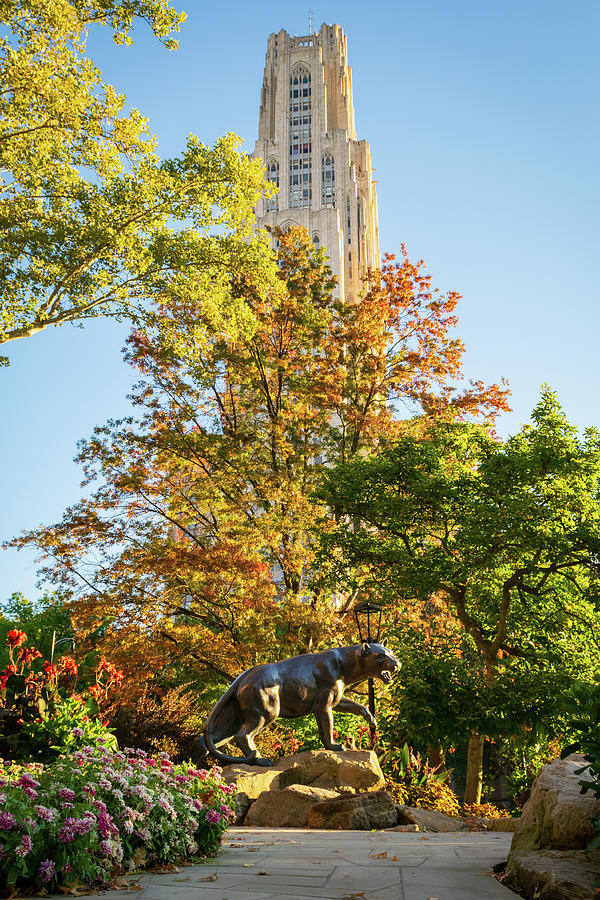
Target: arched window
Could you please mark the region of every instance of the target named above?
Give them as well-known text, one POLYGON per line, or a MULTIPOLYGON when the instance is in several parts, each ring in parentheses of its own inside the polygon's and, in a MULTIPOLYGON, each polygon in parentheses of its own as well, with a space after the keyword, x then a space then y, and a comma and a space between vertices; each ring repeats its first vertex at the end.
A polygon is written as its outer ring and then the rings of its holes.
MULTIPOLYGON (((279 188, 279 162, 275 159, 270 159, 267 164, 267 180, 279 188)), ((269 212, 278 210, 278 195, 268 198, 266 202, 266 211, 269 212)))
POLYGON ((316 232, 312 237, 312 241, 314 246, 317 250, 320 248, 320 240, 319 236, 316 232))
POLYGON ((324 207, 330 207, 335 208, 335 178, 334 157, 331 152, 323 153, 321 169, 321 180, 322 190, 321 205, 324 207))
POLYGON ((310 70, 301 64, 293 69, 290 75, 289 94, 289 208, 311 207, 312 195, 312 122, 311 77, 310 70))
POLYGON ((346 221, 347 239, 347 243, 351 244, 352 240, 351 229, 352 222, 351 221, 351 204, 350 197, 347 197, 346 202, 346 221))

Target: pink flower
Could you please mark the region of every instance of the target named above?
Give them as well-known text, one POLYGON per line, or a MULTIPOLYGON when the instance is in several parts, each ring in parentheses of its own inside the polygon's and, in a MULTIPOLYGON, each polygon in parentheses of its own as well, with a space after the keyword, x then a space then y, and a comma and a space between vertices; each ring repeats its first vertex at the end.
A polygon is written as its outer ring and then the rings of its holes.
POLYGON ((15 853, 18 856, 23 857, 29 854, 32 850, 32 843, 31 839, 29 835, 24 835, 22 839, 21 844, 16 848, 15 853))
POLYGON ((14 828, 17 821, 15 817, 12 813, 6 812, 0 812, 0 830, 8 831, 14 828))
POLYGON ((44 821, 52 821, 55 817, 55 811, 41 805, 36 805, 36 811, 40 819, 44 821))
POLYGON ((39 782, 38 782, 32 777, 28 773, 23 773, 20 777, 16 782, 16 786, 17 785, 24 788, 34 788, 39 786, 39 782))
POLYGON ((221 820, 221 814, 215 810, 208 810, 206 817, 208 822, 212 824, 218 824, 221 820))

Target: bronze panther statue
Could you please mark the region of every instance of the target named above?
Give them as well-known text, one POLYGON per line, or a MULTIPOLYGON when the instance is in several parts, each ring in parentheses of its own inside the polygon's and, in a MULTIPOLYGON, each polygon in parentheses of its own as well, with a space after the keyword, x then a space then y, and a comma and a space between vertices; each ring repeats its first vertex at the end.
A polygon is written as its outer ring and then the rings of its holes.
POLYGON ((211 711, 204 725, 203 734, 197 741, 200 762, 210 753, 222 762, 268 766, 273 762, 261 757, 254 743, 254 738, 278 717, 294 719, 314 712, 323 746, 330 750, 343 750, 342 745, 333 742, 333 710, 362 716, 372 728, 376 722, 366 707, 343 696, 345 688, 371 677, 377 677, 385 683, 391 683, 392 673, 402 665, 383 644, 365 643, 297 656, 273 663, 262 664, 245 671, 236 678, 211 711), (244 757, 232 757, 220 752, 218 748, 232 739, 242 751, 244 757))

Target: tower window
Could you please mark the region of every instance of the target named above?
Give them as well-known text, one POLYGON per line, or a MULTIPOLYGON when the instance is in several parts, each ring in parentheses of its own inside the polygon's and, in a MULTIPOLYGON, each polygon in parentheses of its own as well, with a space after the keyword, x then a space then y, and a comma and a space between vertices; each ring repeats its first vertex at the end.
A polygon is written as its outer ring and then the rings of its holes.
POLYGON ((312 241, 314 246, 317 251, 320 247, 320 240, 319 236, 317 233, 313 234, 312 241))
POLYGON ((289 202, 290 208, 310 207, 312 199, 312 124, 311 73, 305 66, 299 65, 290 73, 289 94, 289 202))
MULTIPOLYGON (((267 164, 267 181, 273 184, 277 187, 279 187, 279 162, 275 159, 270 159, 267 164)), ((276 194, 275 196, 268 198, 266 202, 266 211, 269 212, 278 210, 278 197, 276 194)))
POLYGON ((347 219, 346 223, 347 231, 347 243, 351 245, 351 203, 349 197, 347 197, 346 206, 346 211, 347 219))
POLYGON ((322 156, 321 174, 322 190, 321 205, 324 207, 330 207, 335 208, 335 176, 334 157, 332 153, 327 152, 322 156))

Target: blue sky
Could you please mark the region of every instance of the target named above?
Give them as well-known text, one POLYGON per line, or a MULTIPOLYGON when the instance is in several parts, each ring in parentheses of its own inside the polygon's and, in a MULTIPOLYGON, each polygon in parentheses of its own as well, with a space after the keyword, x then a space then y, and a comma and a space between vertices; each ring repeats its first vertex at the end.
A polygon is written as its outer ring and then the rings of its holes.
MULTIPOLYGON (((597 116, 599 5, 595 0, 565 4, 548 0, 452 0, 406 0, 403 4, 339 2, 313 7, 313 25, 340 23, 348 36, 358 136, 370 141, 378 193, 381 250, 395 252, 405 243, 411 258, 424 258, 438 288, 461 291, 458 333, 466 344, 465 374, 491 382, 505 376, 511 384, 513 412, 500 419, 499 432, 507 436, 527 420, 543 381, 555 388, 570 419, 580 427, 600 424, 598 385, 599 286, 599 120, 597 116)), ((72 460, 78 439, 87 437, 95 425, 127 412, 132 375, 120 356, 127 328, 100 320, 81 329, 63 326, 9 346, 10 369, 0 369, 0 402, 2 406, 0 541, 42 522, 54 522, 80 495, 81 473, 72 460)), ((179 51, 170 54, 141 27, 131 48, 115 47, 107 35, 91 35, 88 48, 105 77, 148 117, 163 156, 176 155, 191 132, 208 144, 231 130, 243 137, 245 150, 254 149, 267 35, 282 28, 299 35, 308 33, 308 10, 261 3, 202 4, 188 0, 179 51)), ((0 601, 16 590, 36 596, 33 553, 0 552, 0 601)))

